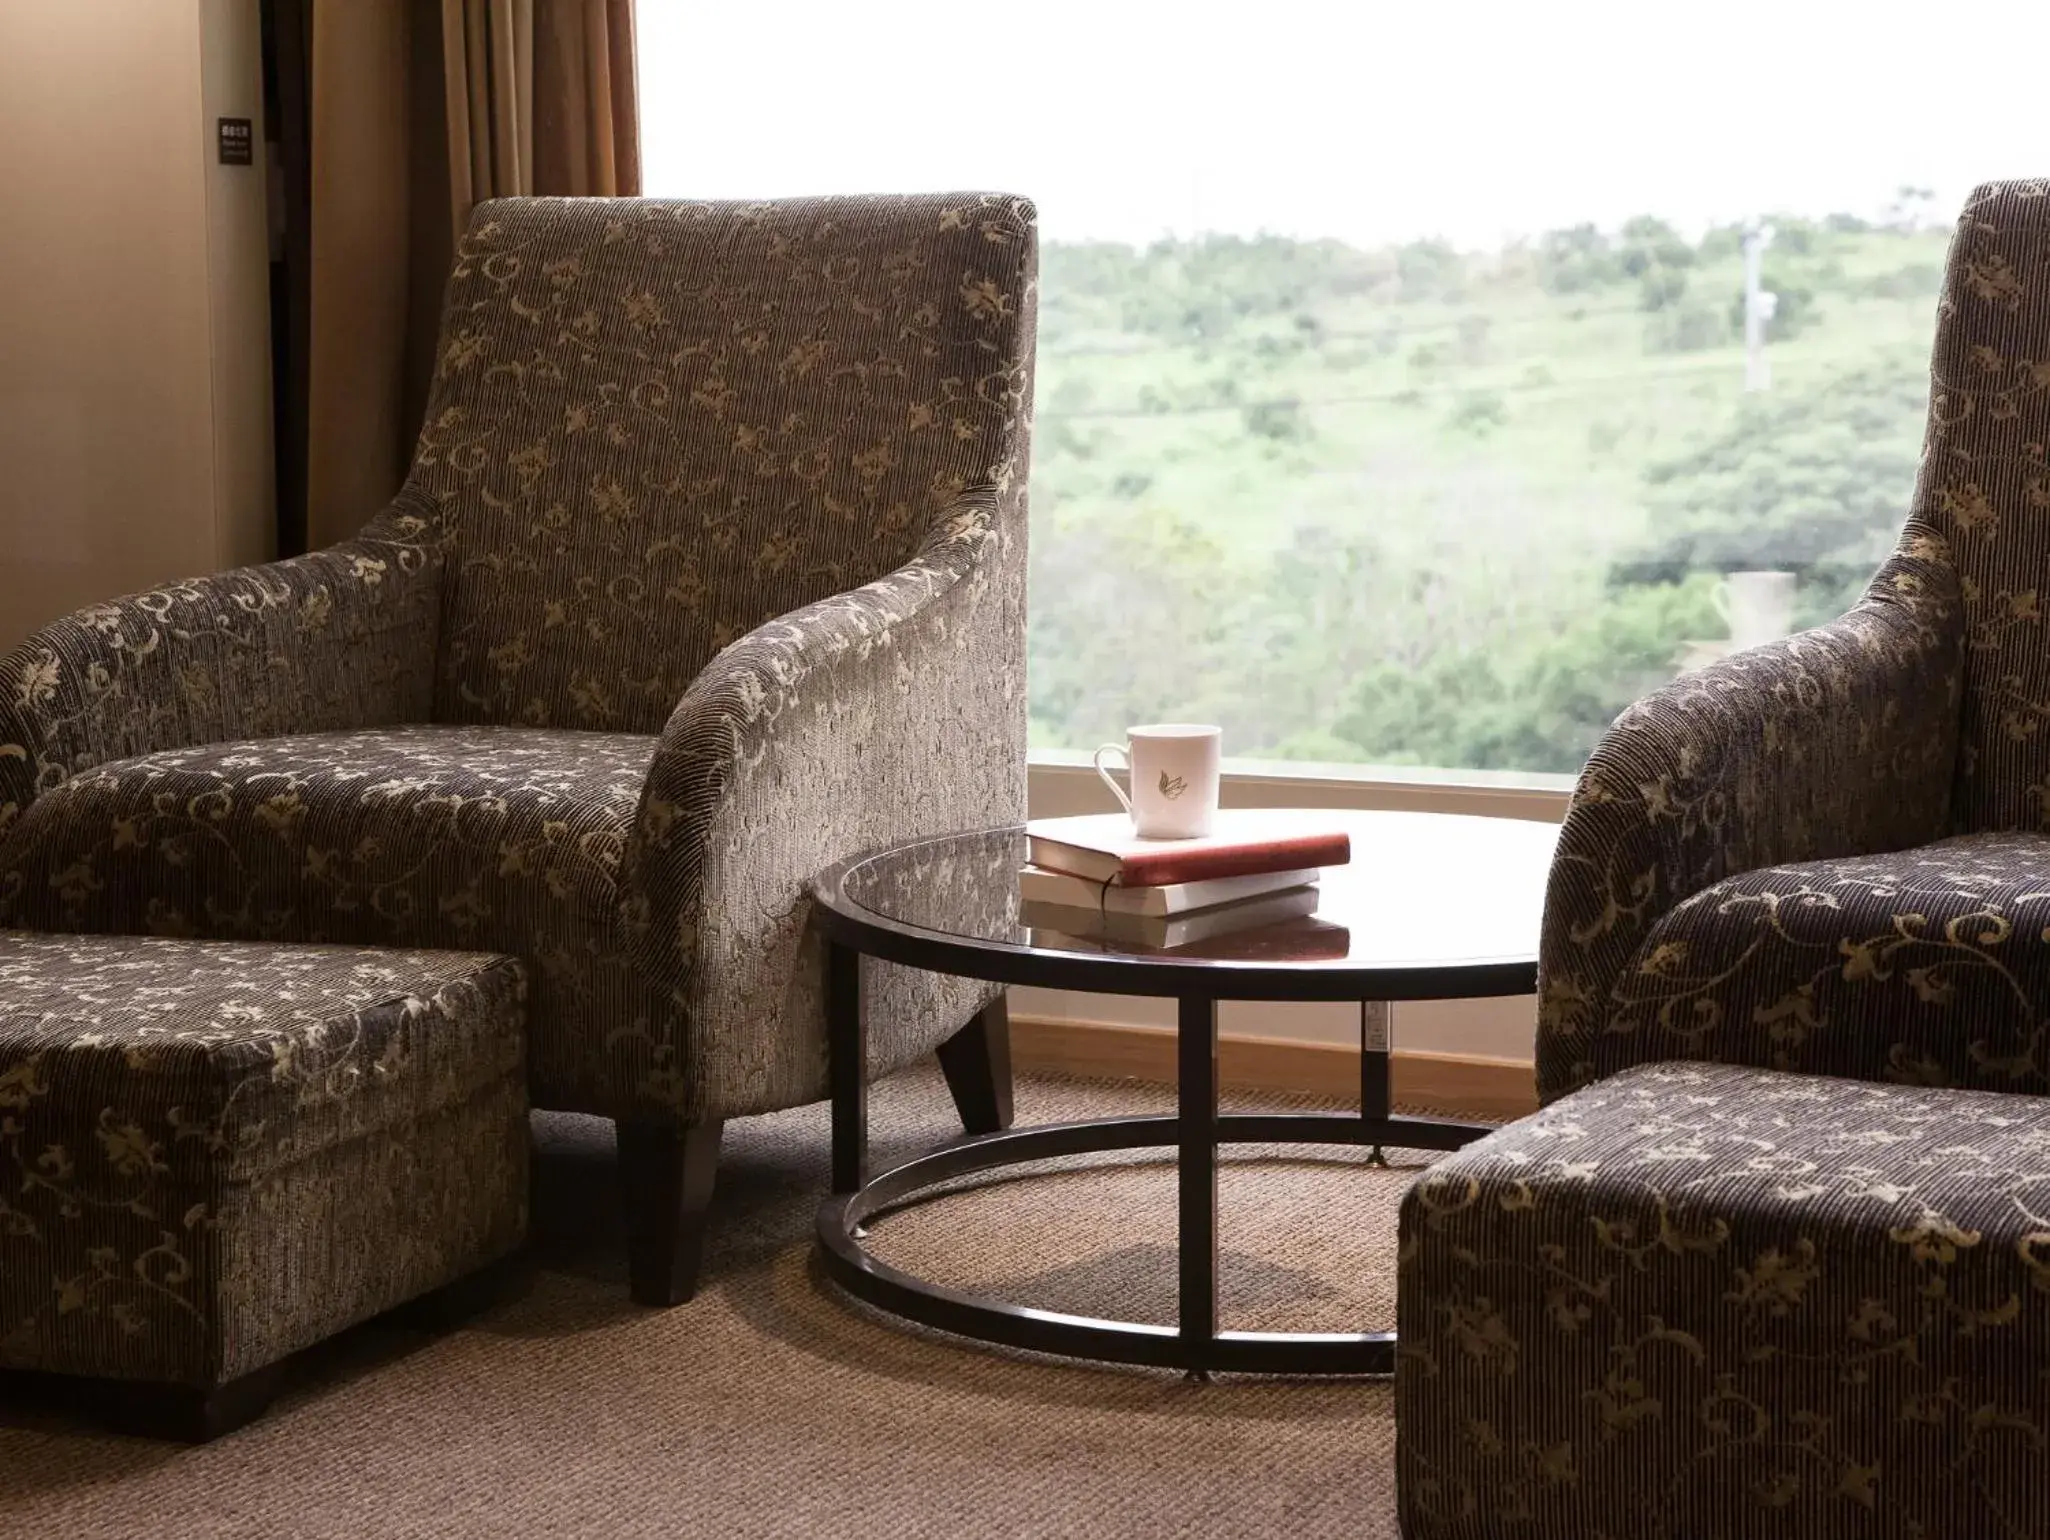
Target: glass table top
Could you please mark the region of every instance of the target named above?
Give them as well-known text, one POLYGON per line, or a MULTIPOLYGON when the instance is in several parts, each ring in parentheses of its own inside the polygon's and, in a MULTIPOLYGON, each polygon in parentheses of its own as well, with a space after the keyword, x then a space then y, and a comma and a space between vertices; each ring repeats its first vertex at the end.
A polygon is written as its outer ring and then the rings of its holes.
POLYGON ((1079 935, 1031 924, 1035 911, 1021 912, 1017 879, 1028 849, 1020 828, 950 836, 887 849, 837 868, 820 882, 820 903, 856 927, 885 928, 899 935, 1067 958, 1230 969, 1488 973, 1534 967, 1545 884, 1559 827, 1555 823, 1431 813, 1305 811, 1304 823, 1347 829, 1353 852, 1349 865, 1324 869, 1310 912, 1166 948, 1079 935))

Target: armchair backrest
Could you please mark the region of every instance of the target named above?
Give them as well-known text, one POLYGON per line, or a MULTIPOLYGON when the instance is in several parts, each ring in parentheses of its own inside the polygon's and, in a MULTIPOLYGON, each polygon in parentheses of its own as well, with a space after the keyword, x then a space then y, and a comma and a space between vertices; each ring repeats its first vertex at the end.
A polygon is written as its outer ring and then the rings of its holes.
POLYGON ((1978 188, 1962 212, 1950 252, 1935 341, 1929 423, 1915 503, 1901 553, 1954 569, 1963 618, 1964 686, 1954 816, 1962 830, 2050 828, 2050 637, 2043 618, 2050 607, 2050 180, 1995 182, 1978 188))
MULTIPOLYGON (((965 488, 1023 493, 1037 253, 1034 209, 1019 197, 966 195, 719 203, 634 199, 505 199, 480 204, 459 247, 444 309, 434 385, 408 485, 439 500, 449 529, 435 719, 657 732, 693 678, 720 649, 772 617, 875 579, 908 560, 965 488)), ((1023 519, 1023 495, 1003 496, 1000 517, 1023 519)))

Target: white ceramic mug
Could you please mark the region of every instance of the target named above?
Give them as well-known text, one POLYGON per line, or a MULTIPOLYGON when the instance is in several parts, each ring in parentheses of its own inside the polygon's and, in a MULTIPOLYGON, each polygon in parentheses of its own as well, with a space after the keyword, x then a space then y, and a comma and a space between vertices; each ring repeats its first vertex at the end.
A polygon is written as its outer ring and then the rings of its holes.
POLYGON ((1740 649, 1783 637, 1791 633, 1797 575, 1789 570, 1731 571, 1714 590, 1714 604, 1726 624, 1731 642, 1740 649))
POLYGON ((1218 809, 1221 730, 1218 726, 1168 723, 1128 728, 1127 744, 1105 744, 1095 752, 1095 768, 1133 820, 1136 833, 1143 838, 1191 838, 1211 833, 1218 809), (1124 756, 1133 787, 1129 796, 1103 764, 1106 753, 1124 756))

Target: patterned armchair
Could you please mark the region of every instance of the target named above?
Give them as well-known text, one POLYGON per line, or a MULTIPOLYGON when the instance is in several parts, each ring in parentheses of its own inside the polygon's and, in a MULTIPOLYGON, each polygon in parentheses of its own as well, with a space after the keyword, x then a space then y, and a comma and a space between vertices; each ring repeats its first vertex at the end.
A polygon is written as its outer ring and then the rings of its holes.
MULTIPOLYGON (((635 1297, 662 1303, 689 1296, 722 1120, 819 1100, 826 1092, 822 955, 808 924, 807 881, 832 860, 896 839, 1019 820, 1024 806, 1026 483, 1036 256, 1034 210, 1016 197, 967 195, 744 204, 532 199, 482 204, 460 246, 447 296, 432 399, 406 488, 355 540, 296 560, 189 581, 93 608, 49 627, 0 664, 0 925, 509 951, 532 962, 531 1080, 536 1105, 606 1115, 619 1123, 635 1297)), ((990 987, 878 966, 870 972, 873 1072, 952 1043, 949 1078, 1002 1074, 1001 1014, 990 987)))
POLYGON ((1931 404, 1919 485, 1900 544, 1856 608, 1835 622, 1682 677, 1623 714, 1596 750, 1578 784, 1552 873, 1541 950, 1538 1080, 1545 1101, 1641 1060, 1712 1060, 1841 1076, 2039 1093, 2050 1091, 2050 635, 2050 183, 1991 183, 1974 193, 1956 229, 1938 321, 1931 404))

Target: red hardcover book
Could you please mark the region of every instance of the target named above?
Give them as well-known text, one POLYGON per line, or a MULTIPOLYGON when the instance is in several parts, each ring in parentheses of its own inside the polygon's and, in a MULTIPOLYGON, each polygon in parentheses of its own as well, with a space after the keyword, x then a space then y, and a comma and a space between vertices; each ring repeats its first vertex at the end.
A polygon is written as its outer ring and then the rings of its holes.
POLYGON ((1325 815, 1291 809, 1236 809, 1219 812, 1213 834, 1189 839, 1144 839, 1134 835, 1129 817, 1122 813, 1035 820, 1027 825, 1032 865, 1122 887, 1154 886, 1210 880, 1260 873, 1343 865, 1350 861, 1350 836, 1325 815))

